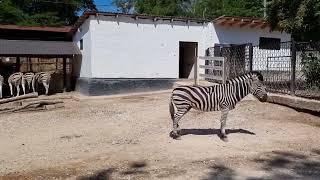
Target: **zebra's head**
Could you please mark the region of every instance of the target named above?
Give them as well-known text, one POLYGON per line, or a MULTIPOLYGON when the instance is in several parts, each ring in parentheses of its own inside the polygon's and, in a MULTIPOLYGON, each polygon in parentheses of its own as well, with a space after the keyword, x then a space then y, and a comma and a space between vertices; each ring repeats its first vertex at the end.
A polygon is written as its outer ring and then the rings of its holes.
POLYGON ((250 92, 251 90, 251 94, 255 96, 258 100, 262 102, 266 102, 267 100, 267 93, 265 85, 263 83, 263 76, 258 72, 252 72, 251 74, 251 78, 252 82, 250 92))

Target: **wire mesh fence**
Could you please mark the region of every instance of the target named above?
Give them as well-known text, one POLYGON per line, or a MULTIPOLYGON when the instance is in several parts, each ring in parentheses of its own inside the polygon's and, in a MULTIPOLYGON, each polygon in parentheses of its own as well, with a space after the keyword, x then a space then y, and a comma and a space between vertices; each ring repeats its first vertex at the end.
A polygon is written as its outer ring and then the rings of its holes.
POLYGON ((230 79, 251 71, 260 71, 264 77, 264 81, 269 92, 284 93, 304 97, 316 99, 320 99, 320 42, 313 43, 309 42, 308 43, 300 42, 280 42, 277 44, 269 44, 266 46, 252 46, 251 44, 233 45, 217 45, 213 48, 209 48, 207 54, 209 56, 220 56, 225 57, 225 63, 226 79, 230 79))

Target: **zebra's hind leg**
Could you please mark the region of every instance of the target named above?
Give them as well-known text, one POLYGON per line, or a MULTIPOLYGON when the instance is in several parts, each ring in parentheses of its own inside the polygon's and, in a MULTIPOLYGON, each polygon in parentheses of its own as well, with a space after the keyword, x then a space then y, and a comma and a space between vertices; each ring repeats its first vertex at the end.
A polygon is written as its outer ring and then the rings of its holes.
POLYGON ((2 85, 0 81, 0 100, 2 97, 2 85))
POLYGON ((185 109, 178 109, 176 113, 175 112, 172 119, 173 123, 173 129, 171 135, 172 138, 177 140, 181 140, 181 134, 179 133, 180 131, 179 124, 178 124, 180 120, 191 108, 189 107, 185 109))
POLYGON ((223 141, 227 142, 228 141, 225 129, 226 127, 226 123, 227 117, 229 110, 229 108, 222 108, 221 111, 221 118, 220 120, 221 124, 220 133, 221 131, 220 137, 223 141))
POLYGON ((11 83, 9 83, 10 91, 11 96, 13 96, 13 88, 11 83))

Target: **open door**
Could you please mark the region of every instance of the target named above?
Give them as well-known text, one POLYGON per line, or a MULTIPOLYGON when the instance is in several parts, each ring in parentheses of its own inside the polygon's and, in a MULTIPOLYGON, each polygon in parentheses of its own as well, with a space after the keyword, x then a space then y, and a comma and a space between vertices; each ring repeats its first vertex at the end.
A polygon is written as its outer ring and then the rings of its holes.
POLYGON ((198 43, 196 42, 179 42, 179 78, 184 79, 190 79, 194 78, 194 63, 196 62, 198 49, 198 43))

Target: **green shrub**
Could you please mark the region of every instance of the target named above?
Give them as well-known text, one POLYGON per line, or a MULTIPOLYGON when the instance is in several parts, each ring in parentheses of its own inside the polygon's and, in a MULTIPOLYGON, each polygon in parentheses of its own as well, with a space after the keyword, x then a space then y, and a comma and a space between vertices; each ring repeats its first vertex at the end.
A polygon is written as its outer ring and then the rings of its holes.
POLYGON ((303 72, 307 82, 307 85, 310 87, 316 88, 320 88, 320 58, 314 55, 316 54, 313 53, 302 53, 302 62, 301 60, 302 68, 302 72, 303 72))

